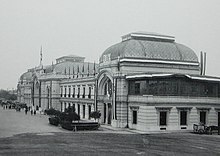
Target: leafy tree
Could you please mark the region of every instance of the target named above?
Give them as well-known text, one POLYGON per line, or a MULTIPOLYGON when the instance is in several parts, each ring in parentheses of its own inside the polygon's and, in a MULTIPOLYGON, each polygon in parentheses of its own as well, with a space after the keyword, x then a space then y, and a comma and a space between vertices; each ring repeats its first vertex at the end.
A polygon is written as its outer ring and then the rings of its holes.
POLYGON ((64 116, 64 120, 72 122, 73 121, 79 121, 80 120, 80 116, 75 112, 75 107, 71 106, 72 107, 68 107, 65 111, 66 116, 64 116))
POLYGON ((53 115, 58 116, 61 112, 57 110, 53 109, 55 108, 52 108, 45 110, 45 113, 48 115, 53 115))
POLYGON ((95 119, 95 122, 97 118, 98 120, 101 116, 101 115, 100 111, 94 111, 90 113, 90 117, 95 119))
POLYGON ((61 111, 56 110, 53 108, 52 108, 45 110, 45 113, 48 115, 55 115, 53 116, 57 117, 62 121, 72 122, 73 121, 78 121, 80 120, 80 116, 75 112, 75 108, 73 106, 71 107, 66 108, 64 112, 59 112, 61 111))
POLYGON ((0 98, 3 98, 7 100, 16 100, 17 99, 17 95, 13 94, 12 94, 8 91, 4 90, 0 90, 0 98))

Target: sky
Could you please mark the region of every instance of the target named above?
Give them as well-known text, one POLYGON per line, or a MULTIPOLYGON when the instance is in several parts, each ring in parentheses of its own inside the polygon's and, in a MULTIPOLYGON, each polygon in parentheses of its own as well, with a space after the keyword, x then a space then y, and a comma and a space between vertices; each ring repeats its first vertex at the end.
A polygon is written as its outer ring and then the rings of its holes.
POLYGON ((40 50, 42 45, 43 51, 43 64, 48 65, 54 63, 56 58, 66 55, 76 55, 86 57, 86 61, 90 61, 98 63, 98 59, 105 50, 112 45, 121 42, 121 36, 133 32, 139 31, 154 32, 167 35, 175 36, 177 42, 185 45, 194 50, 198 57, 202 51, 207 53, 207 63, 206 74, 212 76, 220 76, 220 60, 220 51, 220 1, 218 0, 129 0, 35 0, 0 0, 0 74, 0 88, 5 89, 9 89, 16 88, 18 80, 21 74, 27 71, 27 69, 38 66, 40 61, 40 50))

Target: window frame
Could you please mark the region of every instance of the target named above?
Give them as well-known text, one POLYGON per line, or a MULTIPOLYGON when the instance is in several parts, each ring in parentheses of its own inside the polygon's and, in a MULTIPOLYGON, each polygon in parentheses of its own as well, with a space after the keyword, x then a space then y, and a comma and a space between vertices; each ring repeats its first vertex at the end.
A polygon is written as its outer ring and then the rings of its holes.
POLYGON ((138 111, 136 110, 132 110, 132 124, 133 124, 137 125, 138 119, 138 111), (134 117, 134 115, 135 115, 135 116, 134 117))
POLYGON ((179 112, 180 112, 180 115, 179 116, 180 118, 179 118, 180 119, 179 122, 180 122, 180 126, 187 126, 188 125, 188 111, 187 110, 180 110, 179 112), (183 115, 182 113, 184 112, 185 113, 186 113, 185 116, 182 116, 183 115), (185 117, 185 119, 182 120, 182 117, 185 117), (184 123, 181 122, 184 121, 184 123), (185 121, 184 121, 185 120, 185 121), (185 124, 184 124, 185 123, 185 124))
POLYGON ((168 126, 168 111, 162 110, 160 111, 159 112, 159 126, 168 126), (165 118, 165 124, 162 124, 161 117, 162 119, 161 115, 163 115, 160 113, 166 113, 165 118))

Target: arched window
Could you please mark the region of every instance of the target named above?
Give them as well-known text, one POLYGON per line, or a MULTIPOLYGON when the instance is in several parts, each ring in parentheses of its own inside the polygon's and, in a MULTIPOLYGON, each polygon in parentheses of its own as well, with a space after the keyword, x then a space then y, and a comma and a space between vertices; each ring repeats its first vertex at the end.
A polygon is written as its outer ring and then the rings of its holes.
POLYGON ((104 88, 104 95, 109 95, 111 98, 112 92, 112 84, 111 80, 109 80, 105 83, 104 88))
POLYGON ((104 95, 107 95, 107 82, 104 86, 104 95))

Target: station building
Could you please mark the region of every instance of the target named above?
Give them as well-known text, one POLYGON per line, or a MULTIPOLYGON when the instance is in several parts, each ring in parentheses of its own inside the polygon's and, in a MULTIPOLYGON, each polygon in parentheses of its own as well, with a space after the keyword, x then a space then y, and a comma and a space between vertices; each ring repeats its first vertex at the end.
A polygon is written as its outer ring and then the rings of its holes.
MULTIPOLYGON (((94 79, 97 69, 97 63, 86 62, 84 57, 73 55, 63 56, 56 59, 56 63, 51 65, 44 66, 40 63, 39 67, 28 69, 28 71, 21 75, 17 86, 18 90, 18 101, 22 103, 26 103, 28 107, 30 107, 33 109, 39 110, 39 109, 43 111, 50 108, 55 108, 55 109, 64 111, 68 106, 72 106, 74 104, 69 102, 69 98, 74 95, 69 93, 73 91, 67 87, 72 87, 72 81, 76 80, 78 81, 88 79, 94 79), (68 101, 62 102, 64 98, 68 101)), ((89 100, 94 99, 94 87, 89 87, 90 91, 90 95, 85 97, 88 98, 89 96, 89 100)), ((94 111, 94 105, 91 109, 91 111, 94 111)), ((80 93, 79 97, 83 97, 80 93)), ((94 100, 92 103, 94 104, 94 100)))
POLYGON ((198 58, 194 51, 186 46, 175 42, 175 37, 152 33, 136 32, 123 36, 121 42, 111 46, 105 50, 99 59, 99 64, 89 63, 85 63, 83 58, 76 60, 77 56, 67 58, 65 57, 58 59, 55 65, 44 67, 36 74, 37 69, 32 74, 32 78, 30 78, 30 71, 21 76, 18 87, 18 91, 19 99, 28 102, 26 95, 31 93, 32 101, 31 105, 38 105, 45 109, 53 107, 62 111, 69 106, 75 106, 76 112, 80 115, 82 119, 89 119, 90 112, 97 110, 102 113, 100 123, 110 125, 114 127, 125 127, 142 131, 173 130, 191 130, 194 124, 201 122, 207 125, 220 125, 220 78, 203 75, 203 59, 199 62, 198 58), (23 88, 24 82, 24 77, 28 79, 25 83, 27 90, 23 88), (40 84, 40 89, 35 90, 37 84, 40 84))

